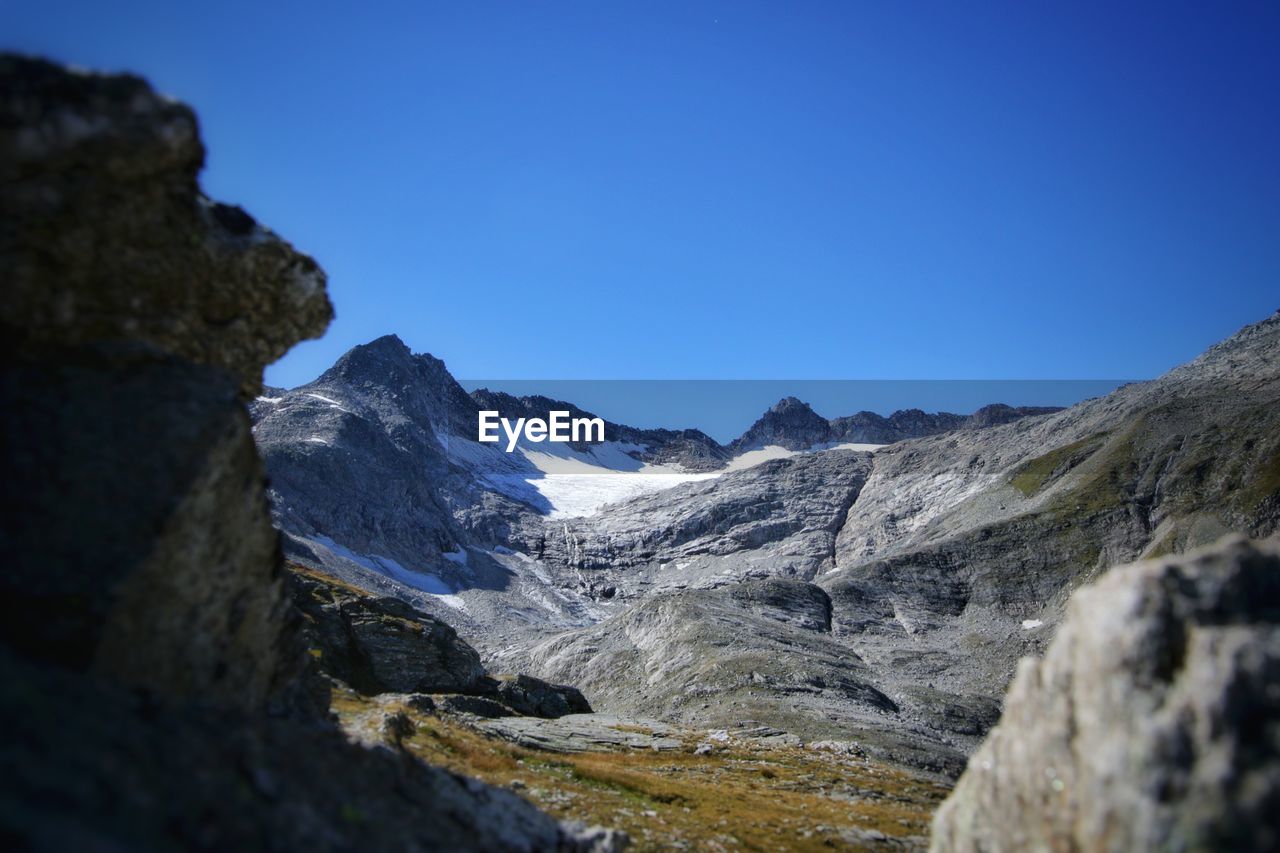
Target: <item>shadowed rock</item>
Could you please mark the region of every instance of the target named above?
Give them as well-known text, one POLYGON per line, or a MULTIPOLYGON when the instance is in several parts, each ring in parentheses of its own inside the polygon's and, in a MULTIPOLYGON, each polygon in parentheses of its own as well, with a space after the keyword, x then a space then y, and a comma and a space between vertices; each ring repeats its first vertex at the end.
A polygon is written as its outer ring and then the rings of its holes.
POLYGON ((477 651, 459 638, 453 628, 397 599, 371 596, 313 573, 295 571, 291 573, 295 601, 304 616, 307 642, 317 655, 319 668, 366 694, 389 693, 449 693, 477 691, 485 674, 477 651))

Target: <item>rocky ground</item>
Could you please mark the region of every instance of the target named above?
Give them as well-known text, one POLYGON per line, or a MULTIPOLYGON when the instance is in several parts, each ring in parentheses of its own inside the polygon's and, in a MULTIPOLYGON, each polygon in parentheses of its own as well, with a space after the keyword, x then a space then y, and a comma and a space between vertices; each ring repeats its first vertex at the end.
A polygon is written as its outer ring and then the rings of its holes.
POLYGON ((927 844, 928 821, 948 788, 938 780, 858 756, 837 743, 815 743, 806 748, 769 737, 769 730, 691 730, 658 723, 592 715, 548 720, 528 718, 489 720, 469 714, 425 713, 404 697, 389 695, 372 700, 350 691, 336 693, 334 705, 345 729, 364 742, 394 742, 398 748, 427 761, 508 789, 562 820, 580 820, 624 831, 636 850, 921 849, 927 844))

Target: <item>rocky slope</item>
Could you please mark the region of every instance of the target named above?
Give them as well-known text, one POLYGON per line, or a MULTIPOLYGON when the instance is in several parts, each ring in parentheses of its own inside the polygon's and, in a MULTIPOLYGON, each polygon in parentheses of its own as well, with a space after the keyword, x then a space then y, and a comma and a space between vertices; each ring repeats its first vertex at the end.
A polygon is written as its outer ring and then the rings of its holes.
POLYGON ((0 262, 10 299, 1 320, 0 415, 4 467, 0 540, 9 564, 0 583, 0 722, 7 733, 0 751, 0 833, 14 849, 593 849, 617 843, 563 825, 512 794, 422 763, 400 752, 354 744, 332 722, 303 677, 307 666, 299 615, 290 602, 244 398, 260 389, 262 366, 297 340, 321 334, 332 314, 317 265, 242 212, 202 196, 196 178, 204 155, 193 114, 134 77, 71 72, 46 62, 0 55, 0 262))
MULTIPOLYGON (((525 675, 488 675, 476 650, 459 637, 452 627, 396 598, 373 596, 331 577, 297 566, 290 566, 290 583, 294 601, 303 618, 303 635, 316 671, 366 695, 413 694, 420 705, 447 704, 457 695, 483 698, 502 707, 490 709, 492 713, 553 718, 573 713, 591 713, 591 707, 575 687, 550 683, 525 675)), ((471 703, 472 712, 485 706, 471 703)))
POLYGON ((1072 598, 1064 623, 1042 660, 1024 660, 1007 698, 1004 715, 934 820, 933 850, 1061 849, 1132 850, 1175 849, 1273 850, 1280 841, 1274 818, 1280 799, 1280 546, 1235 542, 1210 550, 1114 570, 1072 598))
MULTIPOLYGON (((841 449, 792 456, 666 488, 575 517, 557 517, 539 502, 540 486, 556 475, 463 436, 476 407, 433 358, 413 355, 392 338, 357 349, 315 383, 255 404, 258 439, 272 472, 277 514, 295 556, 362 586, 402 598, 455 626, 495 666, 577 684, 600 709, 716 726, 742 713, 812 737, 855 739, 873 753, 954 772, 995 718, 1018 657, 1042 651, 1072 590, 1116 564, 1150 553, 1179 552, 1233 531, 1260 537, 1276 530, 1280 318, 1269 318, 1158 380, 1129 386, 1066 410, 1039 414, 991 406, 946 433, 893 444, 873 454, 841 449), (775 577, 816 584, 831 600, 831 629, 779 640, 733 592, 739 585, 775 577), (797 687, 797 647, 828 664, 821 686, 797 687), (690 689, 720 664, 715 701, 699 701, 690 689), (858 691, 829 676, 840 666, 857 675, 858 691)), ((833 427, 798 401, 782 401, 747 443, 830 441, 833 427)), ((898 418, 915 430, 940 425, 910 411, 898 418)))

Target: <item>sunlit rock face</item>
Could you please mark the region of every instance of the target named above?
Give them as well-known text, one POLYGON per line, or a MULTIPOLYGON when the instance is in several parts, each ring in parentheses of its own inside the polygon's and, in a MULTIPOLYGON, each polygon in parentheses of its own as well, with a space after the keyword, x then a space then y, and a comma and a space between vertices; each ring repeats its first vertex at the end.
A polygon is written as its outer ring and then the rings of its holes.
POLYGON ((1061 629, 1042 660, 1024 660, 1006 699, 1004 714, 936 816, 933 841, 934 851, 1046 849, 1273 849, 1280 840, 1274 818, 1280 798, 1280 542, 1259 544, 1237 541, 1194 554, 1118 568, 1073 596, 1061 629))

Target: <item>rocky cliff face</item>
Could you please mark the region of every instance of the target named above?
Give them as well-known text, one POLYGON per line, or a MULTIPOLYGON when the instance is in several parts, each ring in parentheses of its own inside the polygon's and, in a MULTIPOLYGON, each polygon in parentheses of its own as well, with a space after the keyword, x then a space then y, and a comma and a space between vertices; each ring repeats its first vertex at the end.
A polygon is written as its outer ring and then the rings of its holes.
POLYGON ((573 850, 591 845, 517 797, 392 752, 350 744, 313 706, 300 678, 306 660, 297 615, 286 595, 279 542, 268 513, 262 463, 256 452, 243 399, 260 388, 262 366, 300 338, 321 334, 332 314, 316 264, 235 208, 207 200, 195 180, 203 155, 191 110, 155 94, 139 78, 72 72, 41 61, 3 55, 0 61, 0 158, 4 188, 0 211, 0 259, 9 302, 1 320, 0 416, 4 453, 1 543, 9 563, 0 586, 0 722, 6 729, 0 831, 10 845, 25 849, 456 849, 573 850))
MULTIPOLYGON (((719 726, 733 706, 679 700, 681 684, 699 670, 689 661, 775 653, 728 587, 769 578, 799 579, 821 588, 832 602, 823 655, 857 663, 862 684, 889 698, 895 710, 873 710, 849 691, 827 690, 811 704, 793 701, 796 687, 764 670, 748 688, 760 716, 821 737, 853 736, 890 754, 953 770, 994 720, 1018 658, 1043 651, 1071 592, 1112 566, 1148 554, 1182 552, 1232 531, 1264 537, 1280 524, 1277 472, 1280 317, 1248 328, 1183 369, 1059 412, 1036 412, 993 406, 957 421, 950 432, 897 443, 871 454, 839 449, 778 459, 612 504, 589 516, 550 518, 534 496, 512 488, 545 475, 452 433, 439 404, 461 411, 477 404, 453 393, 445 399, 408 381, 388 390, 382 365, 353 381, 304 387, 259 404, 259 439, 277 475, 277 510, 296 554, 369 588, 405 599, 452 624, 495 666, 581 684, 595 707, 719 726), (649 657, 634 651, 632 619, 662 624, 665 637, 684 637, 680 649, 665 642, 649 657), (682 628, 709 608, 738 628, 733 651, 707 634, 682 628), (417 505, 432 509, 414 528, 448 532, 430 543, 395 532, 417 505), (404 413, 419 392, 426 401, 392 431, 373 397, 404 413), (324 487, 335 482, 364 498, 360 514, 324 487), (660 675, 641 689, 614 688, 631 681, 635 666, 660 675), (609 668, 584 664, 594 648, 608 649, 609 668), (655 656, 670 653, 681 665, 660 665, 655 656), (412 464, 434 476, 405 478, 412 464), (359 545, 333 542, 335 529, 359 545)), ((835 429, 798 401, 783 401, 751 441, 809 446, 835 429)), ((936 417, 910 411, 895 415, 900 429, 936 429, 936 417)), ((397 358, 435 362, 399 348, 397 358)))
POLYGON ((1009 692, 1002 721, 979 750, 934 821, 933 850, 1068 849, 1126 850, 1147 849, 1273 849, 1280 841, 1273 815, 1280 804, 1280 610, 1280 543, 1254 545, 1239 541, 1210 550, 1116 569, 1072 597, 1063 626, 1042 660, 1024 660, 1009 692))
POLYGON ((44 62, 7 56, 0 60, 5 87, 0 104, 0 154, 4 184, 0 254, 9 300, 2 322, 5 368, 0 388, 9 471, 3 479, 4 540, 13 567, 0 582, 4 602, 3 637, 25 653, 166 693, 258 708, 289 679, 299 660, 279 571, 278 545, 261 487, 264 475, 239 396, 260 386, 263 366, 300 338, 320 335, 332 314, 318 266, 243 213, 202 196, 195 178, 204 157, 193 114, 132 77, 71 73, 44 62))

